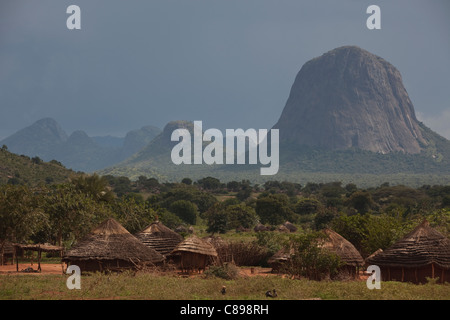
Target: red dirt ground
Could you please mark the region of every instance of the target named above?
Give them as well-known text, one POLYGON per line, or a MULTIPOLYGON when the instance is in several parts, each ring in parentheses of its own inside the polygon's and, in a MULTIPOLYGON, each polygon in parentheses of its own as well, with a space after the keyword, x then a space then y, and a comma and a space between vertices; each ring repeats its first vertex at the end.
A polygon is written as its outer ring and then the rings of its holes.
MULTIPOLYGON (((18 273, 16 270, 16 264, 11 265, 11 264, 0 266, 0 275, 9 274, 15 274, 13 275, 24 274, 40 275, 44 274, 63 274, 62 268, 62 264, 41 264, 41 272, 24 272, 25 269, 30 268, 34 270, 38 270, 38 264, 36 263, 30 264, 32 263, 19 263, 18 273)), ((271 268, 264 268, 256 267, 254 268, 244 268, 240 269, 240 274, 245 277, 258 276, 272 276, 276 274, 271 273, 271 268)), ((173 272, 178 272, 177 270, 173 272)), ((64 264, 64 268, 66 267, 64 264)))
POLYGON ((5 274, 32 274, 36 275, 43 274, 61 274, 63 273, 61 264, 41 264, 41 273, 31 272, 25 272, 21 271, 24 270, 28 268, 32 268, 33 270, 37 270, 38 268, 38 264, 34 262, 32 266, 31 263, 19 263, 19 269, 18 267, 19 272, 16 271, 16 264, 11 265, 11 264, 0 266, 0 275, 5 274))
MULTIPOLYGON (((29 274, 33 275, 56 274, 63 274, 62 265, 60 264, 41 264, 41 272, 27 272, 21 271, 30 267, 34 269, 32 270, 37 270, 38 266, 35 262, 32 266, 31 263, 19 263, 18 273, 16 270, 16 264, 11 265, 11 264, 0 266, 0 275, 11 274, 18 275, 29 274)), ((274 276, 277 274, 271 273, 271 268, 267 268, 255 267, 253 268, 247 267, 240 269, 240 275, 244 277, 262 276, 265 277, 270 276, 274 276)), ((359 280, 366 280, 368 276, 361 272, 360 275, 359 280)), ((198 276, 201 274, 191 274, 187 276, 198 276)), ((174 271, 172 271, 179 274, 179 270, 174 271)), ((64 271, 66 266, 64 264, 64 271)))

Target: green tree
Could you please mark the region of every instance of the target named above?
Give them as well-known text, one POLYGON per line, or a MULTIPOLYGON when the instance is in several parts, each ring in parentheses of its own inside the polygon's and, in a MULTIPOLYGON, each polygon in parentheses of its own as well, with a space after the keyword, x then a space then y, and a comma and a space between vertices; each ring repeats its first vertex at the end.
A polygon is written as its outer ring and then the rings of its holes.
POLYGON ((154 209, 150 207, 148 203, 138 200, 134 197, 128 197, 117 201, 113 206, 113 210, 115 215, 117 219, 130 233, 134 234, 142 230, 151 223, 156 220, 157 213, 154 209))
POLYGON ((361 252, 363 247, 362 243, 366 237, 367 233, 367 220, 369 219, 369 215, 365 215, 357 214, 349 216, 342 213, 331 221, 331 229, 332 229, 350 242, 355 246, 357 250, 361 252))
POLYGON ((43 207, 48 216, 49 226, 46 231, 49 238, 53 238, 60 246, 65 241, 72 242, 83 237, 102 221, 112 213, 105 204, 97 202, 89 195, 82 192, 69 183, 50 190, 44 195, 43 202, 43 207))
POLYGON ((228 225, 229 229, 235 229, 241 227, 248 229, 252 228, 256 225, 258 218, 256 214, 255 209, 244 204, 234 204, 236 205, 227 206, 225 209, 228 215, 228 221, 229 221, 228 225))
POLYGON ((41 229, 48 221, 46 216, 40 206, 37 197, 32 190, 25 186, 20 186, 6 185, 0 187, 0 251, 1 251, 6 241, 17 242, 23 242, 28 241, 29 237, 41 229))
POLYGON ((228 182, 226 186, 229 191, 238 192, 240 190, 241 186, 239 182, 235 181, 231 181, 229 182, 228 182))
POLYGON ((374 204, 372 197, 370 193, 366 191, 357 191, 352 194, 348 200, 348 205, 352 207, 358 211, 359 213, 364 214, 368 212, 374 204))
POLYGON ((293 216, 293 212, 290 207, 289 203, 289 199, 286 195, 282 194, 273 194, 257 199, 256 204, 256 213, 259 217, 262 224, 266 224, 277 225, 282 223, 288 220, 292 221, 293 216))
POLYGON ((206 178, 199 179, 197 182, 197 184, 201 186, 203 189, 208 190, 216 190, 220 188, 221 187, 221 183, 219 179, 212 177, 204 177, 206 178))
POLYGON ((318 211, 314 218, 314 228, 317 230, 321 230, 328 227, 332 221, 338 214, 337 209, 332 207, 327 208, 321 207, 318 211))
POLYGON ((178 216, 168 210, 164 208, 159 208, 156 212, 158 220, 160 221, 166 226, 171 229, 174 229, 184 223, 178 216))
POLYGON ((90 195, 96 201, 100 201, 109 202, 113 200, 114 196, 113 192, 109 188, 109 184, 107 178, 95 174, 89 176, 85 175, 73 179, 72 182, 76 188, 85 194, 90 195))
POLYGON ((361 251, 366 256, 374 252, 379 249, 385 250, 404 235, 404 230, 402 220, 401 218, 392 216, 385 214, 378 216, 370 215, 366 221, 365 232, 364 237, 361 242, 361 251))
POLYGON ((252 188, 248 186, 246 186, 237 192, 236 197, 238 200, 243 201, 244 201, 249 198, 252 192, 252 188))
POLYGON ((450 208, 450 195, 446 195, 442 198, 442 202, 441 204, 442 208, 450 208))
POLYGON ((306 215, 316 213, 322 206, 322 204, 318 200, 311 198, 302 198, 295 204, 294 208, 294 212, 300 215, 306 215))
POLYGON ((291 258, 288 263, 284 267, 284 271, 296 276, 302 276, 312 280, 320 280, 329 274, 330 278, 336 274, 341 264, 339 257, 335 254, 324 249, 319 245, 326 237, 322 232, 311 232, 303 234, 291 236, 291 240, 285 250, 292 253, 291 258))
MULTIPOLYGON (((157 179, 153 178, 148 178, 145 176, 139 176, 137 182, 137 184, 138 188, 142 189, 146 189, 150 191, 158 190, 160 187, 159 181, 157 179)), ((131 189, 131 182, 129 188, 131 189)))
POLYGON ((196 186, 192 186, 183 184, 176 184, 167 191, 157 197, 153 197, 150 201, 151 201, 153 205, 158 205, 165 208, 169 209, 172 203, 178 200, 184 200, 189 201, 193 203, 197 206, 200 216, 208 210, 212 205, 218 201, 214 195, 204 191, 199 190, 196 186))
POLYGON ((188 178, 183 178, 181 182, 182 183, 188 185, 192 185, 193 182, 192 179, 188 178))
POLYGON ((251 228, 256 225, 258 218, 253 207, 246 206, 245 204, 236 204, 233 200, 221 203, 217 203, 208 210, 206 214, 207 223, 208 227, 207 231, 213 233, 217 232, 224 233, 229 230, 241 227, 246 228, 251 228))
POLYGON ((105 178, 113 189, 113 191, 118 195, 116 196, 120 197, 126 194, 126 193, 133 192, 131 181, 129 178, 124 176, 116 177, 110 175, 108 176, 104 176, 105 178))
POLYGON ((40 165, 39 164, 43 163, 43 160, 37 156, 35 157, 34 157, 31 159, 32 163, 36 164, 40 165))
POLYGON ((340 198, 342 194, 346 194, 346 190, 341 186, 341 182, 332 182, 326 184, 322 186, 321 190, 321 194, 326 198, 340 198))
POLYGON ((187 200, 177 200, 170 205, 169 211, 170 211, 176 215, 185 222, 189 224, 195 225, 197 220, 198 213, 197 206, 193 203, 187 200))
POLYGON ((206 213, 207 225, 207 232, 212 234, 217 233, 225 233, 228 229, 229 220, 229 216, 225 209, 221 204, 217 203, 210 207, 206 213))

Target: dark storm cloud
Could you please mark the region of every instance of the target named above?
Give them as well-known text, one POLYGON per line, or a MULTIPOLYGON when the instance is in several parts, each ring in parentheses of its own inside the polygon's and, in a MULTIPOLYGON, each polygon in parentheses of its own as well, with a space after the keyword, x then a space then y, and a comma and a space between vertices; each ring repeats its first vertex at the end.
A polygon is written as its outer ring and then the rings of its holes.
POLYGON ((374 1, 313 1, 233 0, 209 1, 203 0, 99 1, 33 1, 3 1, 0 5, 0 137, 4 137, 43 117, 54 117, 69 133, 79 128, 93 135, 120 134, 145 125, 164 126, 168 121, 180 119, 202 120, 205 127, 228 128, 269 128, 278 120, 296 74, 306 61, 338 46, 353 44, 379 55, 394 64, 401 72, 407 89, 416 108, 424 118, 439 115, 450 108, 448 75, 450 71, 448 59, 450 55, 448 1, 374 1), (365 26, 367 6, 377 3, 382 9, 382 30, 369 31, 365 26), (81 7, 81 30, 67 30, 66 25, 66 9, 71 3, 81 7))

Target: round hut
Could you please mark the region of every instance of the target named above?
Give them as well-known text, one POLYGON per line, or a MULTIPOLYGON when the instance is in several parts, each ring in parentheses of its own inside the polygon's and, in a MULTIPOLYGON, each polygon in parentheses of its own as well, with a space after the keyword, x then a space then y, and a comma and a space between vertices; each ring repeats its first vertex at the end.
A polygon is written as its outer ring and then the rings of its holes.
POLYGON ((340 235, 334 231, 330 229, 325 229, 322 231, 326 234, 326 239, 322 242, 320 246, 328 251, 336 254, 344 264, 339 271, 340 275, 343 275, 347 274, 354 278, 357 278, 359 273, 359 268, 364 265, 364 260, 359 252, 350 242, 340 235))
POLYGON ((277 273, 281 271, 284 264, 285 265, 291 258, 293 254, 294 256, 295 250, 291 247, 288 252, 287 248, 283 248, 276 252, 273 256, 269 258, 267 262, 270 266, 272 269, 271 273, 277 273))
POLYGON ((278 225, 277 231, 283 233, 290 233, 290 230, 284 225, 280 225, 279 227, 278 225))
POLYGON ((165 257, 167 258, 171 257, 171 252, 175 249, 178 244, 182 242, 184 238, 179 234, 164 225, 159 221, 155 221, 143 230, 135 235, 143 244, 155 250, 165 257))
POLYGON ((450 240, 435 229, 430 226, 428 221, 424 220, 420 225, 413 229, 410 233, 382 252, 366 259, 366 263, 372 265, 376 265, 380 267, 382 281, 400 281, 416 283, 427 283, 427 277, 435 278, 439 277, 441 283, 450 282, 450 240))
POLYGON ((290 232, 295 232, 297 231, 297 227, 292 224, 291 222, 287 221, 282 225, 285 226, 289 231, 290 232))
POLYGON ((177 254, 177 253, 181 255, 180 266, 183 272, 196 271, 200 272, 205 270, 209 257, 218 257, 217 252, 213 246, 209 243, 205 241, 194 235, 192 235, 179 244, 177 246, 172 252, 173 254, 177 254))
POLYGON ((120 271, 126 269, 137 269, 146 265, 154 265, 162 262, 164 258, 160 253, 146 246, 130 233, 114 219, 111 218, 106 220, 95 229, 85 238, 65 253, 62 260, 68 264, 79 266, 82 272, 87 271, 120 271))
POLYGON ((270 229, 270 228, 260 223, 258 224, 254 227, 254 231, 256 232, 269 231, 270 229))

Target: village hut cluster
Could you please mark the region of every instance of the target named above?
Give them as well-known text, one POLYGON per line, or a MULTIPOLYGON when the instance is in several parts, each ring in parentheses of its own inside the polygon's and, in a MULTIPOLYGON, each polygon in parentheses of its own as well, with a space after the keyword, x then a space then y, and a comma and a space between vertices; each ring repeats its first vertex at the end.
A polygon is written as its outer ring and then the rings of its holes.
POLYGON ((147 267, 162 266, 166 261, 179 262, 183 271, 201 271, 205 269, 208 256, 217 255, 214 248, 209 244, 193 235, 185 239, 180 235, 165 226, 161 222, 157 221, 135 235, 131 234, 115 220, 111 218, 105 221, 83 240, 65 253, 62 259, 68 265, 78 265, 82 271, 120 271, 128 269, 141 270, 147 267))
MULTIPOLYGON (((318 245, 338 256, 343 264, 339 270, 339 275, 358 279, 360 272, 370 265, 375 265, 380 268, 382 281, 395 281, 408 282, 418 284, 427 282, 429 278, 438 279, 439 283, 450 282, 450 240, 435 229, 430 226, 428 221, 424 220, 421 224, 417 226, 414 230, 385 250, 379 249, 364 260, 357 249, 347 240, 332 230, 328 229, 323 230, 327 237, 318 245)), ((280 271, 283 265, 289 262, 295 251, 291 248, 290 250, 284 249, 280 250, 268 260, 274 272, 280 271)))
MULTIPOLYGON (((4 245, 2 251, 2 262, 7 258, 13 258, 25 250, 38 251, 39 269, 41 252, 56 252, 60 254, 62 263, 79 266, 82 272, 93 271, 121 271, 129 269, 140 270, 154 266, 161 266, 170 263, 176 265, 183 272, 203 272, 210 263, 220 263, 224 242, 211 238, 204 240, 193 234, 184 237, 165 226, 159 221, 155 221, 143 230, 134 235, 130 234, 119 222, 111 218, 104 221, 87 236, 65 253, 62 248, 45 244, 30 245, 10 244, 4 245)), ((358 278, 363 269, 370 265, 380 266, 382 281, 400 281, 416 283, 425 283, 428 278, 439 278, 439 283, 450 282, 450 240, 429 225, 428 221, 424 221, 413 230, 386 250, 378 250, 364 260, 356 248, 347 240, 333 230, 327 229, 323 230, 326 237, 318 243, 318 246, 338 256, 343 264, 338 272, 354 279, 358 278)), ((282 266, 289 261, 295 253, 292 247, 290 250, 282 249, 268 260, 273 272, 279 272, 282 266)), ((296 232, 295 226, 287 222, 276 230, 283 232, 296 232)), ((266 230, 259 226, 254 230, 261 231, 266 230)))

